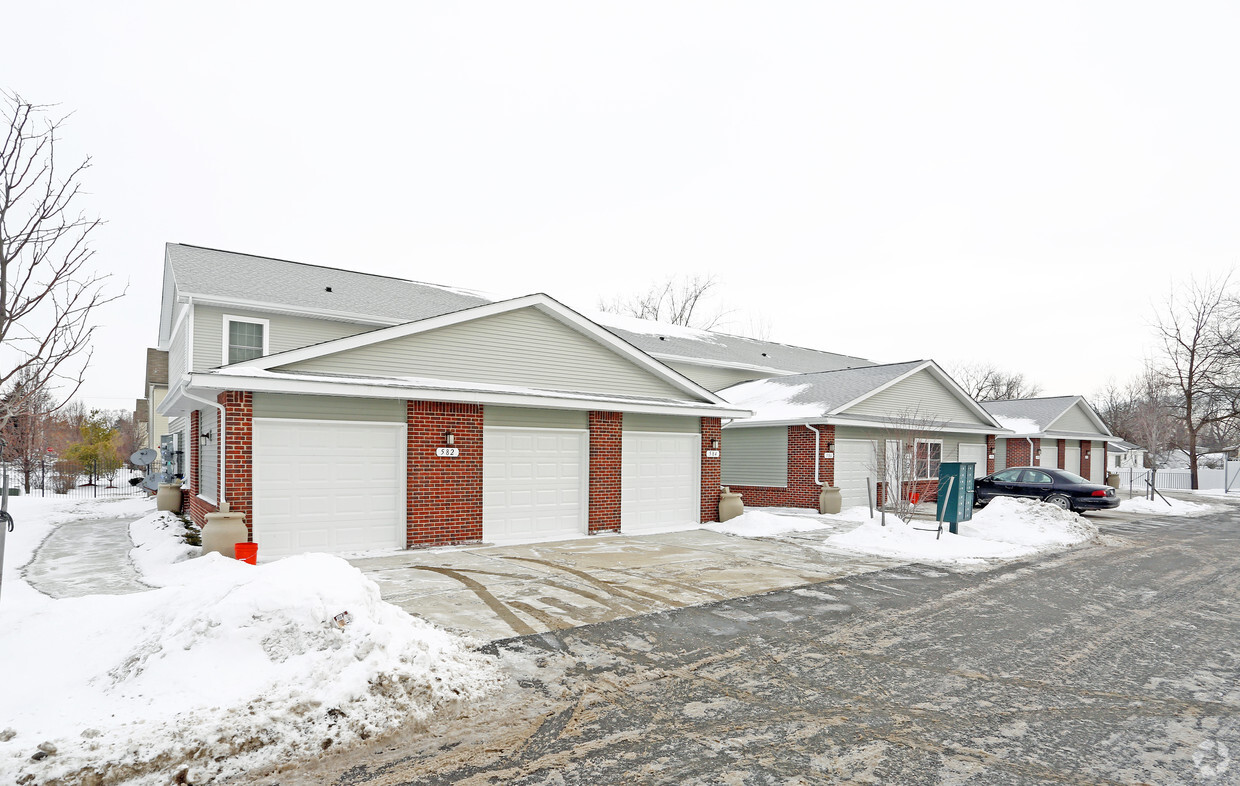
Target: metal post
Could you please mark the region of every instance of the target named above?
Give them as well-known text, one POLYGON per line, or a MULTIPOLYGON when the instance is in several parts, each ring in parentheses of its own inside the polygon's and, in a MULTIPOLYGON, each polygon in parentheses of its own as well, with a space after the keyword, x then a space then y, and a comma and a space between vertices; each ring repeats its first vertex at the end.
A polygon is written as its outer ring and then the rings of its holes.
POLYGON ((4 440, 0 440, 0 491, 0 588, 3 583, 3 569, 6 534, 13 526, 13 520, 7 510, 8 498, 8 465, 4 455, 7 444, 4 440))
POLYGON ((869 517, 872 519, 874 515, 874 495, 871 481, 872 479, 867 477, 866 481, 867 491, 867 499, 869 507, 869 517))

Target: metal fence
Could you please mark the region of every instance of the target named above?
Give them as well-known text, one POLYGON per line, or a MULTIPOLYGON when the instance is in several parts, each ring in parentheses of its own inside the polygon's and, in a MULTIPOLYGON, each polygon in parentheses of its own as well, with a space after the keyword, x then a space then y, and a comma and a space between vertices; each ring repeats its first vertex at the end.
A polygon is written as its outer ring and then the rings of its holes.
MULTIPOLYGON (((1158 490, 1191 490, 1191 471, 1187 469, 1164 469, 1152 470, 1136 468, 1119 468, 1120 488, 1126 490, 1130 489, 1135 493, 1143 493, 1147 487, 1145 482, 1152 481, 1158 490)), ((1221 490, 1226 487, 1234 491, 1240 491, 1240 462, 1228 462, 1224 468, 1216 469, 1200 467, 1198 473, 1198 484, 1200 490, 1221 490)))
POLYGON ((12 462, 8 468, 8 486, 11 494, 47 497, 54 496, 81 498, 128 496, 142 496, 149 493, 139 485, 145 475, 141 469, 133 469, 127 466, 115 467, 103 467, 86 463, 63 460, 45 462, 28 475, 12 462), (135 477, 139 483, 130 483, 135 477))

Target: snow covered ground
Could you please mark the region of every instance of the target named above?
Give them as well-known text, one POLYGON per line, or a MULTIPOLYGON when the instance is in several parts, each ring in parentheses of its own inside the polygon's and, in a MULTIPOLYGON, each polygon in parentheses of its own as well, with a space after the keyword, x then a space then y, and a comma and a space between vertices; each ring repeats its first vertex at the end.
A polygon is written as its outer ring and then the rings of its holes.
POLYGON ((1194 516, 1201 515, 1218 510, 1217 506, 1201 502, 1192 502, 1168 496, 1165 499, 1158 497, 1151 501, 1142 497, 1122 500, 1118 510, 1123 512, 1168 516, 1194 516))
POLYGON ((826 545, 859 553, 941 564, 975 565, 992 561, 1022 558, 1043 551, 1064 548, 1088 541, 1097 535, 1097 527, 1080 516, 1039 502, 999 497, 984 508, 973 512, 973 520, 959 524, 959 534, 953 535, 945 528, 941 537, 937 537, 935 521, 914 519, 909 525, 889 513, 885 527, 877 513, 872 519, 867 507, 849 508, 834 516, 818 514, 814 511, 781 510, 778 514, 753 509, 724 524, 712 525, 709 529, 749 537, 763 537, 795 532, 821 531, 826 545))
POLYGON ((9 500, 17 526, 8 536, 0 604, 0 641, 5 681, 0 728, 0 783, 79 783, 104 773, 107 783, 162 784, 181 771, 191 784, 313 757, 330 747, 344 745, 490 694, 503 679, 494 661, 470 650, 469 642, 415 618, 380 599, 378 587, 341 558, 308 554, 254 567, 215 555, 187 561, 198 550, 180 543, 181 524, 173 515, 152 513, 150 501, 138 499, 79 502, 23 497, 9 500), (151 591, 53 600, 30 587, 19 571, 55 526, 78 518, 133 517, 131 559, 151 591), (333 618, 347 611, 349 623, 340 627, 333 618))

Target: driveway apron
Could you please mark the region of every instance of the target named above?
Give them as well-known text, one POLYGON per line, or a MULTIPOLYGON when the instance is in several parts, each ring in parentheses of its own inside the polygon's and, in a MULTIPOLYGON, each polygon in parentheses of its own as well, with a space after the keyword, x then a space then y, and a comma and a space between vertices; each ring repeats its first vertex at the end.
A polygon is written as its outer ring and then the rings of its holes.
POLYGON ((59 526, 47 537, 23 572, 27 582, 37 590, 56 599, 97 594, 127 594, 151 590, 149 586, 141 583, 129 558, 129 551, 133 546, 128 534, 129 523, 137 517, 89 519, 68 522, 59 526))

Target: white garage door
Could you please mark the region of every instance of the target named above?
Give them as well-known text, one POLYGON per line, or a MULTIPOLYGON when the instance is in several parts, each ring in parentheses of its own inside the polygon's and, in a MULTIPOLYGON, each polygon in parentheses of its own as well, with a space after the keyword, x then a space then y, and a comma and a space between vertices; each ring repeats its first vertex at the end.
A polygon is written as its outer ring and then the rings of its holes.
POLYGON ((1037 463, 1039 466, 1049 468, 1058 468, 1058 440, 1043 439, 1040 443, 1040 457, 1037 463))
POLYGON ((399 548, 406 546, 405 525, 405 424, 273 419, 253 420, 254 536, 261 556, 278 556, 310 552, 343 552, 399 548))
POLYGON ((1081 466, 1080 463, 1081 455, 1081 451, 1080 447, 1065 447, 1065 453, 1064 470, 1071 473, 1079 475, 1081 466))
POLYGON ((1090 451, 1091 460, 1090 463, 1090 481, 1100 485, 1105 483, 1105 473, 1104 468, 1106 452, 1105 443, 1101 442, 1091 442, 1089 443, 1083 443, 1090 451))
POLYGON ((626 432, 622 436, 622 470, 621 523, 622 531, 629 533, 644 531, 695 527, 700 524, 700 471, 701 435, 696 433, 626 432))
POLYGON ((514 543, 574 538, 585 535, 588 507, 588 433, 583 430, 486 427, 484 433, 483 511, 483 539, 493 543, 514 543))
POLYGON ((958 461, 964 463, 971 462, 975 464, 975 478, 981 478, 986 475, 987 463, 987 453, 985 444, 971 443, 960 443, 958 447, 958 461))
POLYGON ((852 440, 842 439, 835 442, 834 483, 841 491, 842 504, 844 508, 867 505, 869 500, 866 483, 875 476, 877 442, 870 440, 852 440))

